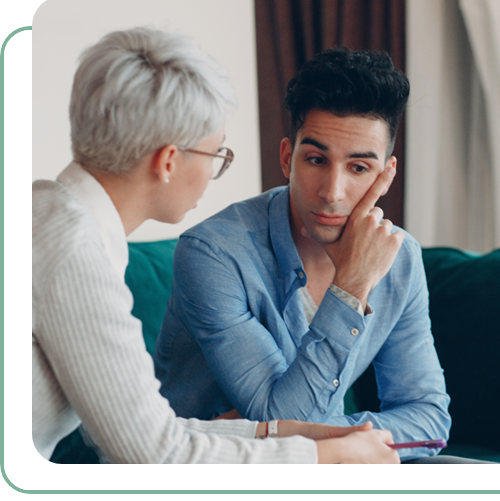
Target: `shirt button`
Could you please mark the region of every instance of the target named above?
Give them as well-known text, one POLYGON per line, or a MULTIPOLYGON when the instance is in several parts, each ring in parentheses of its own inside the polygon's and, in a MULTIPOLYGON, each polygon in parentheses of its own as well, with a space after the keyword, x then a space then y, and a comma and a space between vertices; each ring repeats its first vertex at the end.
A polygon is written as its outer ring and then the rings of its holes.
POLYGON ((304 274, 301 270, 298 274, 299 278, 302 279, 304 278, 304 274))
POLYGON ((338 387, 340 383, 338 379, 335 379, 333 382, 334 386, 338 387))
POLYGON ((355 328, 353 328, 352 330, 351 328, 351 333, 353 336, 357 336, 359 334, 359 330, 355 328))

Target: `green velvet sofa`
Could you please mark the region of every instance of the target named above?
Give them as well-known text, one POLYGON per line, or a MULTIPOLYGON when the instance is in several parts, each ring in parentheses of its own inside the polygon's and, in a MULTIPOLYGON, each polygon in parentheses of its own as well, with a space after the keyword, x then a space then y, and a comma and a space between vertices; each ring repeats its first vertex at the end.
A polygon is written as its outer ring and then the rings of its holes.
MULTIPOLYGON (((430 294, 430 312, 436 348, 445 373, 448 391, 451 397, 450 411, 453 422, 448 448, 442 453, 500 462, 500 429, 495 418, 500 415, 500 330, 497 320, 498 304, 500 300, 500 249, 483 256, 450 248, 430 248, 422 250, 430 294)), ((129 244, 130 260, 125 279, 134 296, 133 314, 142 321, 147 351, 153 353, 172 285, 172 259, 177 239, 165 241, 129 244)), ((380 410, 373 368, 371 366, 348 392, 345 400, 346 414, 353 414, 357 409, 380 410)), ((58 444, 50 461, 58 463, 98 463, 97 457, 93 450, 85 446, 78 429, 58 444)))

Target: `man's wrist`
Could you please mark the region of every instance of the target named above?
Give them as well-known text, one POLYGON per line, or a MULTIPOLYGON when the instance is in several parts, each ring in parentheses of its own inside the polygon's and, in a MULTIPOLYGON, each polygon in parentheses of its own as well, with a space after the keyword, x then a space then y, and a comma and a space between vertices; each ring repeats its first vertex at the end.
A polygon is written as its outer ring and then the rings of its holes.
MULTIPOLYGON (((356 310, 356 311, 362 315, 370 314, 374 312, 367 302, 367 295, 364 301, 350 292, 344 289, 338 285, 332 282, 329 287, 332 292, 340 299, 349 306, 356 310)), ((362 299, 365 296, 361 296, 362 299)))

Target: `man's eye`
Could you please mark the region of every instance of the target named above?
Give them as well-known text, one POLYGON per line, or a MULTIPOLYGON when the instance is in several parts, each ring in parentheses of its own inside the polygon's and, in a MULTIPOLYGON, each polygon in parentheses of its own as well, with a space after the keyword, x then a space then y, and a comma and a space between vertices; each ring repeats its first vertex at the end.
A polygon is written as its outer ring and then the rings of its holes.
POLYGON ((321 165, 324 161, 322 157, 315 156, 311 156, 307 158, 307 160, 308 162, 314 165, 321 165))
POLYGON ((354 165, 353 164, 352 169, 355 173, 361 174, 368 171, 367 167, 360 165, 354 165))

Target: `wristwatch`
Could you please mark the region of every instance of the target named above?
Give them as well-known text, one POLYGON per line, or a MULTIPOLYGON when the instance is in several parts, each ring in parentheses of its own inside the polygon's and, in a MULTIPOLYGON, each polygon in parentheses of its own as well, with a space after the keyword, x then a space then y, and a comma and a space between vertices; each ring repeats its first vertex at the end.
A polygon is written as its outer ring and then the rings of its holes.
POLYGON ((278 428, 279 420, 273 420, 268 422, 268 437, 273 438, 279 438, 278 428))

